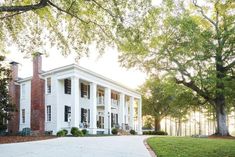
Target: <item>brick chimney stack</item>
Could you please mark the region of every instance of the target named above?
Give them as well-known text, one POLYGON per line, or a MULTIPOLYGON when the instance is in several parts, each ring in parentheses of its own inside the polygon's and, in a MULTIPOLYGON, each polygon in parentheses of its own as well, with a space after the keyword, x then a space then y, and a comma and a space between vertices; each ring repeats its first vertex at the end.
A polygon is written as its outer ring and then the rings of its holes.
POLYGON ((18 63, 13 61, 11 63, 10 61, 11 69, 11 76, 12 78, 10 82, 9 83, 9 95, 11 96, 12 104, 14 105, 15 109, 15 111, 11 112, 12 118, 11 116, 11 120, 8 121, 8 132, 12 134, 16 134, 19 130, 19 111, 18 113, 19 108, 20 92, 20 87, 16 82, 18 79, 18 63))
POLYGON ((33 76, 31 82, 31 130, 36 134, 43 134, 45 129, 45 89, 45 84, 44 79, 41 78, 42 68, 42 59, 41 55, 43 54, 37 52, 33 54, 33 76))

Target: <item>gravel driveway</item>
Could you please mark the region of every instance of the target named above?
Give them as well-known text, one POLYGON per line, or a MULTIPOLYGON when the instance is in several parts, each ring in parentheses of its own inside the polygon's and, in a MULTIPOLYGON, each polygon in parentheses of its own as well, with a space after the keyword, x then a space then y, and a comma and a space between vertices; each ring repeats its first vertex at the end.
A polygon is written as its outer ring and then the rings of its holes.
POLYGON ((22 143, 6 144, 0 144, 0 156, 5 157, 64 157, 151 157, 143 142, 146 136, 110 136, 108 137, 69 137, 59 138, 41 141, 27 142, 22 143))

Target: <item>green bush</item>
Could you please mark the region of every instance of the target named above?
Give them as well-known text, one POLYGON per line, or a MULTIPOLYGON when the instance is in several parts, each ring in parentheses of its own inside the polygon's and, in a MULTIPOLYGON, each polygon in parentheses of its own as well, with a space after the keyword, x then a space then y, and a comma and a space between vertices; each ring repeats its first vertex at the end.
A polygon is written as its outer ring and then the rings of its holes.
POLYGON ((136 131, 134 130, 130 130, 130 134, 135 135, 136 133, 136 131))
POLYGON ((81 136, 79 137, 84 136, 83 132, 81 131, 76 127, 72 127, 71 130, 71 134, 74 136, 78 137, 81 136))
POLYGON ((57 132, 57 136, 60 137, 62 137, 66 135, 64 130, 61 130, 57 132))
POLYGON ((117 135, 118 131, 118 129, 114 128, 113 128, 111 132, 112 132, 113 135, 117 135))
POLYGON ((145 131, 144 130, 143 135, 168 135, 168 133, 163 131, 145 131))
POLYGON ((82 131, 83 135, 87 135, 88 134, 88 130, 84 129, 82 131))
POLYGON ((68 130, 64 129, 63 130, 65 133, 66 136, 68 134, 68 130))

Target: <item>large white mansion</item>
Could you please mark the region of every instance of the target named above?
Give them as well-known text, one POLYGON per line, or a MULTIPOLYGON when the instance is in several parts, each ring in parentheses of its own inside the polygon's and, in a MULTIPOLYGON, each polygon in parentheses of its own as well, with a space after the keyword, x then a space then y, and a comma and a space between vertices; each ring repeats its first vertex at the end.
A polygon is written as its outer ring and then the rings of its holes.
POLYGON ((72 127, 77 127, 81 129, 86 128, 90 134, 107 134, 111 132, 112 128, 117 127, 126 130, 135 129, 140 135, 142 132, 142 112, 141 95, 136 91, 128 88, 118 83, 77 65, 73 64, 47 71, 41 71, 42 63, 41 56, 38 52, 33 59, 33 76, 28 78, 18 78, 18 66, 16 62, 11 62, 14 82, 10 86, 10 93, 18 104, 18 112, 10 123, 10 125, 19 125, 17 130, 21 130, 24 128, 31 128, 31 130, 41 132, 48 131, 55 134, 62 129, 69 129, 72 127), (19 87, 19 93, 21 94, 17 94, 17 87, 19 87))

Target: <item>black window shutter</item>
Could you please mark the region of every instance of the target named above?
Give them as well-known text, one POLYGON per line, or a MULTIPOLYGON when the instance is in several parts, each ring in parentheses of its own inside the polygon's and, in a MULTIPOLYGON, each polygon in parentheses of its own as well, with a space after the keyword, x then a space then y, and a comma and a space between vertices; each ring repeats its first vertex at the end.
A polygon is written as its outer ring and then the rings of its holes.
POLYGON ((84 119, 83 120, 84 116, 84 110, 85 109, 81 108, 81 123, 83 123, 84 119))
POLYGON ((90 85, 88 85, 88 99, 90 99, 90 85))
POLYGON ((118 114, 116 114, 116 124, 118 124, 118 114))
POLYGON ((90 123, 90 109, 88 109, 88 123, 90 123))
POLYGON ((84 97, 84 85, 85 84, 81 83, 81 97, 84 97))

